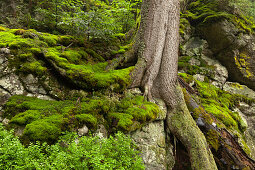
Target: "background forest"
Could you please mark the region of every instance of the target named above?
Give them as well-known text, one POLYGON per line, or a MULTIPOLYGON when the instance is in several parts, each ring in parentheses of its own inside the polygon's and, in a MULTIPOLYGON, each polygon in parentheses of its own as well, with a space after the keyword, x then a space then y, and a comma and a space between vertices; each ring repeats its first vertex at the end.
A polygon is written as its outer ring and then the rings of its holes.
MULTIPOLYGON (((128 136, 124 134, 141 128, 148 122, 160 119, 162 114, 161 107, 153 103, 147 102, 139 92, 131 92, 127 90, 130 81, 127 77, 133 68, 136 61, 125 61, 126 57, 132 49, 141 20, 140 12, 142 0, 0 0, 0 48, 11 48, 11 54, 18 57, 9 56, 9 67, 14 69, 16 74, 21 77, 31 74, 39 79, 37 83, 45 89, 45 95, 50 96, 53 101, 44 100, 14 95, 6 100, 0 98, 0 102, 4 101, 0 108, 0 114, 9 119, 11 123, 0 123, 0 169, 136 169, 145 169, 141 154, 135 142, 128 136), (102 123, 106 128, 108 138, 92 135, 102 123), (82 137, 75 132, 84 124, 88 125, 89 133, 82 137), (24 133, 17 136, 16 127, 23 127, 24 133), (49 77, 60 76, 66 83, 61 80, 53 80, 49 77)), ((244 132, 247 127, 238 114, 233 114, 228 110, 240 100, 254 103, 253 99, 230 94, 209 84, 213 67, 207 66, 203 60, 197 67, 186 63, 191 57, 186 54, 179 59, 180 76, 188 82, 193 80, 192 76, 200 72, 206 72, 207 76, 205 82, 195 81, 194 85, 207 112, 214 112, 213 115, 221 122, 219 126, 229 129, 242 141, 245 152, 251 153, 244 141, 244 132)), ((229 13, 216 10, 210 1, 204 0, 181 0, 181 7, 180 34, 181 38, 180 53, 184 53, 186 40, 185 39, 189 22, 194 28, 200 23, 214 22, 216 18, 230 18, 229 13)), ((215 0, 219 6, 229 5, 233 10, 231 16, 237 16, 243 20, 236 20, 243 32, 252 34, 255 29, 255 0, 215 0)), ((217 151, 219 144, 212 134, 207 139, 211 147, 217 151)), ((26 87, 29 94, 34 91, 26 87)), ((194 119, 198 118, 194 110, 194 119)), ((0 72, 0 78, 4 77, 0 72)), ((195 30, 193 34, 198 34, 195 30)))

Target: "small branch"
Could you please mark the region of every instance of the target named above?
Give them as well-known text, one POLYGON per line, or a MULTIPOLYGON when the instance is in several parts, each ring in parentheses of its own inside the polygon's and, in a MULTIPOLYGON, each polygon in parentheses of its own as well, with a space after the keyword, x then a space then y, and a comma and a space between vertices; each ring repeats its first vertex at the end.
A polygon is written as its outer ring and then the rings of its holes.
POLYGON ((62 49, 62 53, 63 52, 67 49, 73 45, 73 42, 66 47, 62 49))

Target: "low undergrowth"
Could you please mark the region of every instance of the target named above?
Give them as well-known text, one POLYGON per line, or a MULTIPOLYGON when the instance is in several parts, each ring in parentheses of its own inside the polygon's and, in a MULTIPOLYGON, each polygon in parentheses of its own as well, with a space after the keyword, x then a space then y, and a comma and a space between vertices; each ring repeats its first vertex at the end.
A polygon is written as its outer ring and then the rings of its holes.
POLYGON ((13 131, 8 131, 3 128, 2 124, 0 124, 0 169, 140 169, 145 169, 135 145, 131 139, 122 133, 116 133, 114 137, 100 139, 99 137, 82 137, 77 140, 78 136, 73 133, 66 133, 55 145, 47 145, 46 143, 40 144, 41 143, 31 144, 27 147, 21 144, 18 138, 13 135, 13 131))

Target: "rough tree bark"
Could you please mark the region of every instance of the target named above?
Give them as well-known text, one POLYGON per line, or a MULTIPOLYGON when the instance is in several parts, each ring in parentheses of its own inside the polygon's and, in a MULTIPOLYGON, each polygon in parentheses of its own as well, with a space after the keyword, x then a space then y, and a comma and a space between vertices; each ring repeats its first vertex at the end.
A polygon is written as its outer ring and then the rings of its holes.
POLYGON ((154 97, 156 98, 160 98, 166 103, 167 109, 167 113, 166 124, 169 129, 184 145, 188 151, 191 163, 193 169, 211 169, 209 170, 217 169, 214 159, 203 134, 197 126, 189 112, 183 97, 182 91, 177 81, 177 75, 179 40, 179 0, 143 0, 141 15, 142 15, 142 19, 134 48, 135 54, 139 58, 132 76, 132 81, 133 79, 132 87, 140 87, 144 88, 144 93, 148 100, 152 101, 154 97))

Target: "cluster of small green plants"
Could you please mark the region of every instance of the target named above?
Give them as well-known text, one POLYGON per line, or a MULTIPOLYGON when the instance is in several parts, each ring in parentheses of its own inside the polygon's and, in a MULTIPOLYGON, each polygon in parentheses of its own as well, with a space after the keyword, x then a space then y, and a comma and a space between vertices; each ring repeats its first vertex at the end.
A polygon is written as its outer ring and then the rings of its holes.
POLYGON ((134 169, 136 170, 145 169, 140 156, 139 155, 135 145, 130 138, 119 132, 113 137, 111 135, 109 138, 89 137, 84 136, 80 138, 74 133, 66 132, 56 144, 52 145, 42 144, 38 142, 30 145, 26 147, 22 145, 19 139, 13 135, 13 131, 6 131, 1 123, 0 125, 0 169, 134 169))

